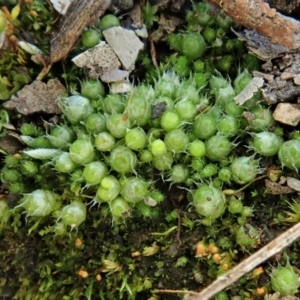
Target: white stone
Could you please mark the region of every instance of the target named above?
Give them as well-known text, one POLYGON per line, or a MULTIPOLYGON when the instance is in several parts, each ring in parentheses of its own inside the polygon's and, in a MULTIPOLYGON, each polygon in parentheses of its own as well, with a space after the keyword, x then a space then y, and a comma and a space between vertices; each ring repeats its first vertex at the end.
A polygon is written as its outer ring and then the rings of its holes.
POLYGON ((129 72, 127 71, 116 69, 110 71, 105 73, 100 77, 102 82, 104 82, 108 83, 121 81, 125 79, 125 78, 129 76, 129 72))
POLYGON ((110 84, 110 92, 114 94, 121 94, 125 93, 130 92, 131 88, 132 88, 131 84, 125 81, 121 81, 119 82, 115 82, 110 84))
POLYGON ((135 62, 137 58, 139 51, 143 49, 144 45, 137 36, 134 31, 126 29, 117 25, 116 27, 112 27, 102 32, 106 40, 106 41, 114 51, 118 57, 121 62, 123 67, 127 70, 131 70, 131 69, 135 62))

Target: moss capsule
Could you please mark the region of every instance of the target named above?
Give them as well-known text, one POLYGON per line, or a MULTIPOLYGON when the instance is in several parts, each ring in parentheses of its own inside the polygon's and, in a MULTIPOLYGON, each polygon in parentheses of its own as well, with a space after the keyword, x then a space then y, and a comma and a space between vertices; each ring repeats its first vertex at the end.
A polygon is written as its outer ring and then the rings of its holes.
POLYGON ((88 132, 96 134, 101 132, 106 131, 106 118, 103 114, 97 113, 96 113, 89 115, 84 124, 88 132))
POLYGON ((74 140, 75 136, 73 131, 71 128, 64 125, 57 125, 51 129, 50 134, 46 135, 52 146, 55 148, 63 150, 67 150, 69 146, 74 140))
POLYGON ((205 143, 203 141, 199 140, 194 140, 189 146, 188 150, 189 154, 195 157, 201 158, 201 157, 205 156, 206 152, 205 143))
POLYGON ((62 153, 53 159, 54 167, 58 172, 69 174, 73 172, 78 166, 71 158, 71 156, 68 152, 64 152, 62 153))
POLYGON ((105 176, 107 175, 108 171, 106 164, 102 162, 98 161, 94 161, 86 165, 85 166, 83 172, 83 178, 85 182, 89 185, 95 185, 100 184, 100 183, 105 176))
POLYGON ((233 146, 226 136, 220 135, 214 135, 207 140, 205 144, 206 152, 207 157, 211 160, 214 161, 218 161, 227 157, 231 151, 233 146))
POLYGON ((86 204, 83 203, 78 201, 74 201, 67 205, 62 208, 61 215, 62 223, 66 225, 70 225, 72 227, 76 227, 80 225, 81 223, 85 221, 86 217, 86 204))
POLYGON ((205 114, 201 115, 197 118, 196 119, 193 125, 193 132, 196 137, 200 139, 206 139, 212 136, 216 133, 217 129, 217 124, 216 120, 210 115, 208 114, 205 114))
POLYGON ((259 132, 261 133, 254 134, 254 138, 251 144, 251 145, 256 152, 264 156, 272 156, 278 153, 279 149, 283 142, 283 140, 274 133, 272 132, 259 132))
POLYGON ((83 83, 81 85, 81 95, 91 100, 97 100, 102 97, 104 97, 106 93, 104 84, 99 80, 91 79, 90 79, 83 81, 83 83))
POLYGON ((72 143, 69 150, 70 156, 73 161, 78 164, 83 165, 87 164, 93 161, 95 157, 95 153, 94 148, 92 144, 89 140, 81 139, 79 139, 72 143))
POLYGON ((136 203, 142 200, 147 196, 148 192, 149 184, 143 179, 139 177, 130 177, 126 179, 125 180, 125 181, 123 185, 122 184, 121 193, 122 196, 127 202, 132 203, 136 203))
POLYGON ((61 98, 58 100, 58 104, 64 114, 64 116, 68 119, 71 124, 75 124, 85 120, 92 112, 93 114, 93 108, 91 105, 90 101, 86 98, 78 95, 74 95, 66 98, 61 98))
POLYGON ((117 178, 111 175, 106 175, 102 180, 96 194, 96 200, 99 202, 109 202, 116 198, 120 192, 121 188, 121 186, 117 178))
POLYGON ((300 286, 299 276, 298 275, 294 270, 292 266, 288 263, 285 267, 280 266, 276 269, 273 269, 271 276, 271 282, 272 288, 275 292, 279 292, 281 296, 288 295, 294 295, 298 290, 300 286))
POLYGON ((172 153, 168 152, 160 156, 153 157, 152 161, 153 165, 157 170, 162 171, 169 170, 171 167, 173 163, 173 157, 172 153))
POLYGON ((113 169, 119 173, 123 174, 135 172, 135 168, 137 163, 137 159, 136 155, 132 150, 125 146, 118 146, 112 150, 110 154, 109 161, 110 165, 113 169))
POLYGON ((58 208, 60 204, 58 195, 48 190, 46 190, 38 189, 29 194, 26 194, 21 200, 21 204, 19 205, 24 207, 26 211, 28 216, 42 217, 50 214, 50 213, 58 208))
POLYGON ((96 134, 94 142, 95 146, 99 151, 104 152, 110 151, 114 148, 115 144, 115 138, 110 133, 106 132, 102 132, 98 134, 96 134))
POLYGON ((230 167, 231 173, 232 171, 232 177, 235 182, 239 184, 244 184, 250 182, 255 179, 256 176, 259 172, 258 166, 258 162, 252 157, 248 157, 242 156, 234 159, 230 167))
POLYGON ((280 147, 280 148, 278 152, 278 157, 282 165, 288 168, 293 170, 297 170, 300 166, 300 140, 291 140, 284 142, 280 147))
POLYGON ((196 211, 201 215, 212 220, 219 218, 224 212, 226 207, 226 200, 225 196, 219 189, 212 187, 208 185, 201 185, 196 191, 193 196, 193 201, 196 211))
POLYGON ((127 131, 125 135, 125 143, 127 147, 133 150, 138 151, 136 150, 141 150, 145 147, 147 139, 147 136, 144 130, 140 127, 136 127, 127 131))
POLYGON ((102 104, 104 112, 108 114, 115 114, 113 113, 122 114, 124 111, 126 106, 125 103, 125 98, 123 95, 117 94, 109 94, 103 99, 102 104))
POLYGON ((108 129, 112 136, 113 136, 116 138, 124 138, 127 131, 131 126, 131 122, 130 122, 129 118, 124 117, 124 115, 120 114, 115 114, 115 113, 107 117, 106 122, 107 129, 108 129))
POLYGON ((189 145, 189 141, 188 137, 185 133, 185 132, 180 129, 176 129, 169 132, 165 135, 164 141, 166 145, 168 150, 174 153, 178 153, 185 152, 189 145))

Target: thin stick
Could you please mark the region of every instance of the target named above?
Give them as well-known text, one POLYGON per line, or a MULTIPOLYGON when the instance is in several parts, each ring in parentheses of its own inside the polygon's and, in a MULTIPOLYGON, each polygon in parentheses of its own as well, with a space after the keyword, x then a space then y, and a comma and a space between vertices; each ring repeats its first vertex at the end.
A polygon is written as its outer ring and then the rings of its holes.
POLYGON ((153 64, 156 69, 158 69, 158 65, 156 57, 156 52, 155 48, 154 43, 153 41, 150 33, 148 33, 148 38, 150 45, 150 52, 153 64))
POLYGON ((214 295, 228 287, 244 275, 277 253, 281 251, 288 246, 293 242, 300 237, 300 222, 276 238, 257 252, 246 259, 225 274, 219 277, 210 285, 199 293, 188 296, 185 300, 207 300, 214 296, 214 295))

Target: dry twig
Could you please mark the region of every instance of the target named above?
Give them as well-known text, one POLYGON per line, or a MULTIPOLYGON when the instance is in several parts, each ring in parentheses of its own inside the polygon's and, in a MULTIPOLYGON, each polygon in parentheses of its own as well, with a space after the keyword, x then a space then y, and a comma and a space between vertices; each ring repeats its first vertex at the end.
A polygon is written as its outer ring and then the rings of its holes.
MULTIPOLYGON (((225 274, 219 277, 210 285, 199 293, 185 291, 180 292, 182 293, 191 294, 185 298, 185 300, 207 300, 212 298, 216 294, 221 291, 230 286, 240 278, 244 275, 252 270, 256 267, 288 246, 293 242, 300 237, 300 223, 298 223, 272 241, 261 249, 243 261, 225 274)), ((166 292, 179 293, 180 291, 165 290, 157 290, 154 292, 166 292)))

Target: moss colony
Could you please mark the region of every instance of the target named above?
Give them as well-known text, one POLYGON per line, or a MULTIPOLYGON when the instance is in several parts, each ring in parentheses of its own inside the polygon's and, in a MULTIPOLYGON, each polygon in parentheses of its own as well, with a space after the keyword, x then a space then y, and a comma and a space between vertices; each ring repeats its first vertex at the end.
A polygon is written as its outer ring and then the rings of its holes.
MULTIPOLYGON (((159 69, 154 68, 149 57, 144 54, 139 61, 146 72, 144 79, 127 94, 106 93, 107 87, 98 80, 82 79, 80 91, 61 97, 58 102, 63 114, 59 124, 47 123, 46 129, 30 122, 25 123, 20 127, 21 137, 26 147, 21 153, 5 155, 0 179, 9 192, 0 201, 1 246, 0 293, 3 297, 18 299, 180 299, 181 295, 153 293, 155 289, 183 289, 196 290, 208 284, 272 238, 276 230, 283 231, 285 223, 298 221, 300 217, 299 204, 281 196, 271 196, 259 179, 266 178, 274 182, 278 181, 281 174, 295 175, 300 165, 300 141, 298 132, 289 134, 273 120, 271 108, 265 105, 259 91, 241 107, 233 99, 252 80, 252 70, 259 70, 260 62, 245 50, 243 43, 231 35, 230 28, 235 25, 224 13, 204 2, 194 4, 186 14, 186 22, 182 30, 168 36, 171 55, 161 61, 159 69)), ((299 284, 295 269, 299 264, 297 253, 299 247, 296 243, 286 252, 290 262, 286 267, 268 266, 258 268, 227 290, 217 295, 215 299, 228 299, 232 296, 238 296, 242 299, 254 299, 273 291, 291 295, 297 293, 299 284)), ((98 29, 90 28, 83 33, 81 43, 85 49, 96 45, 101 37, 101 29, 119 25, 119 20, 111 15, 100 20, 98 29)), ((157 20, 156 9, 147 4, 143 9, 146 25, 150 28, 157 20)), ((65 79, 73 86, 71 75, 65 79)), ((287 264, 284 256, 281 264, 287 264)))

